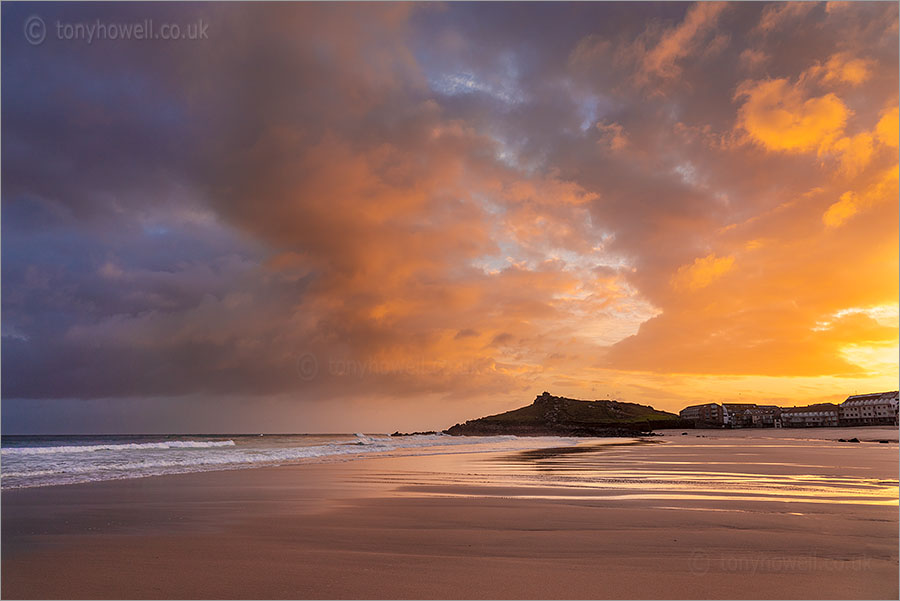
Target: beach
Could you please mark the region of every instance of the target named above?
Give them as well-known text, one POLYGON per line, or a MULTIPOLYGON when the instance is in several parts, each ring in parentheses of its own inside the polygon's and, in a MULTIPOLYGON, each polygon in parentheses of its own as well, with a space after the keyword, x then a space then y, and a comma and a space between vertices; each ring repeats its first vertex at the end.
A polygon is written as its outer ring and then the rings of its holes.
POLYGON ((898 597, 898 449, 896 428, 671 432, 643 439, 586 439, 572 444, 538 438, 518 443, 516 450, 468 451, 465 445, 449 446, 429 454, 355 457, 343 460, 6 490, 2 492, 2 594, 4 598, 890 598, 898 597), (848 433, 864 443, 837 442, 848 433))
POLYGON ((0 599, 898 599, 900 591, 900 1, 888 2, 424 2, 45 2, 0 0, 0 123, 0 357, 0 599))

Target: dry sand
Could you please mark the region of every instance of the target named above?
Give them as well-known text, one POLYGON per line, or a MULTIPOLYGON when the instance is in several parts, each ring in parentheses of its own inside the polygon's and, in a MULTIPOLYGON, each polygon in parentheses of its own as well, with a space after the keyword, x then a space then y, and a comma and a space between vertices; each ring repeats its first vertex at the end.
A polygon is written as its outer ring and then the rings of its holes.
POLYGON ((2 597, 11 598, 898 598, 897 444, 816 442, 752 438, 688 437, 665 436, 659 444, 600 446, 585 443, 581 452, 538 452, 513 456, 469 455, 368 459, 338 463, 155 477, 136 480, 6 491, 2 493, 2 597))

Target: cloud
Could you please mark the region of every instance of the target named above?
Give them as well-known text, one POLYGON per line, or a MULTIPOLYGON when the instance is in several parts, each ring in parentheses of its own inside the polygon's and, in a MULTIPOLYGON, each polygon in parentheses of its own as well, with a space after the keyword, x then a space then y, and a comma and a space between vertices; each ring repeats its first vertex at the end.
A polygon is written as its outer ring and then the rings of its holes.
POLYGON ((867 132, 863 132, 852 137, 844 137, 836 141, 828 147, 828 151, 839 155, 841 166, 841 171, 852 176, 863 170, 870 162, 875 152, 874 140, 874 136, 867 132))
POLYGON ((761 17, 757 26, 758 30, 764 33, 768 33, 781 28, 796 20, 806 16, 809 12, 815 8, 816 2, 780 2, 766 5, 761 17))
POLYGON ((699 395, 810 398, 867 382, 894 382, 897 365, 865 360, 896 338, 896 328, 840 312, 897 303, 897 152, 896 5, 874 3, 843 8, 839 19, 814 6, 755 4, 651 4, 635 6, 522 4, 515 19, 492 5, 48 5, 44 19, 72 20, 154 18, 159 22, 204 17, 215 36, 203 44, 77 44, 51 39, 34 48, 20 36, 27 9, 4 5, 3 179, 3 396, 51 412, 52 402, 122 415, 162 412, 153 423, 179 423, 187 407, 196 418, 222 398, 221 423, 346 428, 346 415, 368 415, 389 430, 398 418, 418 430, 516 406, 536 388, 595 399, 612 393, 674 409, 699 395))
POLYGON ((881 173, 876 181, 862 192, 847 191, 842 194, 839 200, 830 206, 823 215, 822 220, 825 225, 830 228, 838 227, 859 212, 876 203, 885 202, 895 199, 898 194, 898 168, 896 165, 881 173))
POLYGON ((713 253, 701 258, 697 258, 692 264, 680 266, 672 279, 672 285, 677 289, 685 289, 689 291, 694 291, 706 287, 723 276, 732 269, 734 262, 734 256, 718 257, 713 253))
POLYGON ((845 53, 838 53, 831 56, 824 66, 824 73, 822 76, 823 82, 834 82, 847 83, 853 85, 858 85, 866 81, 871 75, 869 65, 869 61, 858 58, 853 58, 845 53))
POLYGON ((770 57, 765 53, 760 50, 752 48, 747 48, 741 52, 740 57, 743 66, 747 69, 753 71, 766 63, 770 57))
POLYGON ((898 148, 898 136, 900 136, 900 125, 898 125, 898 109, 896 106, 886 110, 878 122, 876 128, 876 136, 881 143, 894 148, 898 148))
POLYGON ((601 139, 604 144, 608 145, 611 150, 616 151, 622 150, 628 146, 628 138, 622 126, 616 123, 609 123, 605 121, 599 121, 596 126, 601 133, 601 139))
MULTIPOLYGON (((642 59, 642 69, 647 74, 667 78, 675 77, 681 72, 677 62, 695 52, 706 36, 715 26, 721 13, 726 7, 726 3, 718 2, 699 2, 692 5, 679 25, 668 29, 663 32, 655 46, 647 50, 642 59)), ((721 45, 721 41, 715 43, 721 45)))
POLYGON ((808 97, 799 86, 791 85, 786 78, 745 82, 738 89, 734 99, 745 99, 738 111, 737 126, 745 131, 751 139, 769 150, 795 152, 810 152, 828 146, 843 132, 851 111, 834 93, 808 97))

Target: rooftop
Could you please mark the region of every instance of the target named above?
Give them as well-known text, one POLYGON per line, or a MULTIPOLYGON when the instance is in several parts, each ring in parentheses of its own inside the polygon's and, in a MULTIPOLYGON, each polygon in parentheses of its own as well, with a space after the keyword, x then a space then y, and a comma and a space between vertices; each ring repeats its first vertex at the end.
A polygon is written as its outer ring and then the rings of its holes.
POLYGON ((871 401, 875 400, 888 401, 897 399, 900 394, 898 391, 891 391, 889 392, 875 393, 856 395, 852 395, 847 398, 845 402, 860 401, 871 401))

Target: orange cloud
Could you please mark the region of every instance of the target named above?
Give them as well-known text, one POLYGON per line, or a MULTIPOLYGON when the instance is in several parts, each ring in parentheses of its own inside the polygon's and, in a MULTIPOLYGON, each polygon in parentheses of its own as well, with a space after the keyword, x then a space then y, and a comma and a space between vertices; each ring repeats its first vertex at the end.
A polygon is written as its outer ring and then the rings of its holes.
POLYGON ((843 131, 850 112, 844 103, 833 93, 807 98, 799 87, 791 85, 786 78, 752 82, 746 82, 739 87, 735 99, 746 98, 738 113, 738 125, 755 141, 770 150, 794 152, 812 151, 831 144, 843 131))
POLYGON ((892 167, 882 172, 876 181, 862 192, 847 191, 841 195, 840 200, 831 205, 824 214, 822 218, 824 224, 831 228, 838 227, 859 212, 874 204, 894 200, 898 198, 898 165, 892 167))
POLYGON ((862 131, 853 135, 845 135, 845 129, 854 112, 833 92, 811 97, 807 91, 811 81, 863 83, 869 76, 869 61, 851 60, 839 53, 831 57, 824 67, 817 65, 804 72, 795 86, 785 79, 743 82, 734 99, 746 99, 739 109, 736 127, 752 140, 768 150, 780 152, 815 153, 818 157, 835 157, 840 163, 839 173, 851 177, 857 175, 869 166, 878 151, 877 142, 896 147, 896 112, 887 111, 873 131, 862 131))
POLYGON ((846 53, 838 53, 831 56, 824 66, 824 73, 822 76, 823 81, 828 82, 835 82, 848 83, 852 85, 857 85, 862 83, 868 79, 871 75, 870 66, 870 62, 866 60, 857 58, 852 58, 846 53))
POLYGON ((838 155, 842 172, 851 176, 855 175, 864 169, 870 162, 875 152, 874 136, 866 131, 851 137, 844 137, 838 140, 828 147, 828 151, 838 155))
POLYGON ((689 9, 682 23, 665 31, 655 46, 646 52, 642 61, 642 68, 645 73, 665 78, 671 78, 677 76, 680 71, 678 62, 696 50, 704 36, 713 29, 720 15, 728 4, 721 2, 698 2, 689 9))
POLYGON ((900 124, 898 124, 898 107, 894 106, 883 113, 876 127, 876 136, 881 143, 894 148, 898 148, 898 138, 900 138, 900 124))
POLYGON ((704 257, 698 258, 691 264, 680 267, 672 279, 672 285, 677 289, 685 289, 691 291, 695 291, 708 286, 713 282, 720 278, 732 269, 734 262, 734 256, 717 257, 714 252, 704 257))
POLYGON ((815 7, 815 2, 781 2, 766 5, 757 27, 762 32, 767 33, 777 29, 796 19, 799 19, 804 16, 815 7))
POLYGON ((614 122, 599 121, 596 126, 601 133, 601 141, 614 151, 622 150, 628 146, 628 138, 622 126, 614 122))
POLYGON ((858 212, 859 208, 859 202, 855 193, 851 192, 845 192, 841 197, 839 201, 830 206, 823 216, 823 223, 829 227, 837 227, 858 212))

